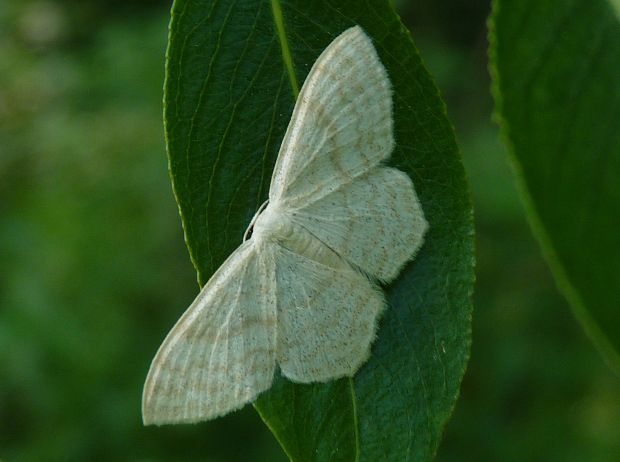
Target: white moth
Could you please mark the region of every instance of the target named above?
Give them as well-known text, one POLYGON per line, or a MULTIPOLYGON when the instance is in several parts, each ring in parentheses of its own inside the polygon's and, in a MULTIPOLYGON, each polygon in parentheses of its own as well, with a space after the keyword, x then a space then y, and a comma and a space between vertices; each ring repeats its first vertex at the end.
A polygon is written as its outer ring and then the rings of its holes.
POLYGON ((252 233, 219 268, 167 336, 153 360, 144 388, 142 410, 144 424, 194 422, 211 419, 242 407, 271 386, 277 363, 283 375, 296 383, 322 382, 354 374, 368 358, 380 315, 386 304, 379 282, 391 282, 421 246, 428 226, 409 177, 401 171, 380 164, 389 157, 394 147, 391 84, 369 37, 357 26, 346 30, 329 45, 313 66, 300 92, 273 171, 268 203, 257 212, 250 225, 252 233))

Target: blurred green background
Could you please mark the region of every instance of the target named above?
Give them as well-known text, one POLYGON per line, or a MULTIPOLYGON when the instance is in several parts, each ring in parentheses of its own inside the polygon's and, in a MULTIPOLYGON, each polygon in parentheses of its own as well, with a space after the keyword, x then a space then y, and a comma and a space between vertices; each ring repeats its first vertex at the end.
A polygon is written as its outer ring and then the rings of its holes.
MULTIPOLYGON (((284 461, 283 453, 251 407, 216 421, 193 426, 143 427, 139 416, 142 385, 152 357, 165 334, 197 293, 196 277, 184 246, 180 222, 168 179, 161 115, 163 72, 169 4, 163 1, 43 0, 4 0, 0 2, 0 459, 7 461, 160 460, 191 461, 284 461)), ((503 147, 490 117, 492 109, 486 54, 486 20, 490 4, 481 0, 402 0, 395 3, 444 95, 462 147, 476 208, 478 267, 471 359, 457 406, 438 454, 438 461, 620 461, 620 380, 609 371, 582 332, 555 286, 528 228, 503 147)))

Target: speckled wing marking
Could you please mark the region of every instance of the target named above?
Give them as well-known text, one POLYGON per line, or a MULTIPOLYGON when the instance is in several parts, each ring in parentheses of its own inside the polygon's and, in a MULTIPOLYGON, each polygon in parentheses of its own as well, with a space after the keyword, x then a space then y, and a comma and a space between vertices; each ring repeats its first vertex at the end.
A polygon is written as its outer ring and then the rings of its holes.
POLYGON ((269 197, 271 203, 278 203, 292 209, 306 206, 315 199, 363 174, 389 156, 394 146, 391 85, 386 72, 370 39, 358 25, 345 31, 330 44, 319 57, 306 78, 294 109, 291 121, 287 129, 273 173, 269 197))
POLYGON ((233 253, 208 282, 165 339, 153 361, 144 387, 142 409, 144 424, 195 422, 220 416, 239 408, 270 387, 275 369, 276 330, 275 274, 272 260, 265 259, 256 242, 246 241, 233 253))
POLYGON ((375 167, 365 174, 331 192, 293 213, 293 220, 302 226, 345 259, 365 272, 384 282, 389 282, 396 277, 405 263, 412 258, 422 244, 423 236, 428 226, 425 219, 410 178, 401 171, 386 167, 375 167))
POLYGON ((284 375, 294 381, 304 383, 330 380, 344 376, 352 376, 368 358, 372 341, 375 335, 378 317, 385 305, 384 297, 380 289, 319 242, 313 258, 293 252, 283 247, 275 247, 276 277, 278 292, 278 326, 277 361, 284 375))

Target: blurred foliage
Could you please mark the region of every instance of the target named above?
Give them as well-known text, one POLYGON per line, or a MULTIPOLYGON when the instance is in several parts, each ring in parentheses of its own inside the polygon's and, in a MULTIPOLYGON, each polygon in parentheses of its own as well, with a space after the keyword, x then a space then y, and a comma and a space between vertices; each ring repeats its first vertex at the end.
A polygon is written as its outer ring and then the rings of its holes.
MULTIPOLYGON (((143 428, 140 421, 140 394, 149 363, 165 333, 197 293, 196 277, 188 258, 167 173, 161 117, 161 94, 168 5, 161 2, 115 2, 113 7, 102 1, 14 1, 0 2, 0 458, 4 460, 145 460, 270 461, 285 460, 277 444, 251 407, 226 418, 200 425, 143 428)), ((439 451, 439 461, 620 461, 620 382, 613 376, 585 338, 557 290, 527 226, 496 131, 489 121, 491 107, 486 70, 485 22, 489 7, 483 0, 413 1, 398 1, 403 19, 411 28, 422 55, 443 92, 461 142, 476 206, 479 258, 471 359, 456 410, 439 451)))
POLYGON ((493 0, 493 13, 489 22, 490 68, 498 117, 504 138, 508 141, 526 206, 526 213, 558 284, 587 333, 612 368, 620 377, 620 249, 619 245, 620 206, 620 23, 608 0, 551 0, 528 4, 520 0, 493 0))

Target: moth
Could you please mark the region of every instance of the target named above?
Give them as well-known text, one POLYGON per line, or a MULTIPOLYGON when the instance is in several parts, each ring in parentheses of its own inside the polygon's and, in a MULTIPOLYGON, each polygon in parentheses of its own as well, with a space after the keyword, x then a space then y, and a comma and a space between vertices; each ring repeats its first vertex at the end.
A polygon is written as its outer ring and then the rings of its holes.
POLYGON ((268 200, 255 215, 241 245, 222 264, 169 333, 154 358, 144 386, 142 410, 144 424, 196 422, 219 417, 245 405, 271 386, 277 365, 285 377, 299 383, 322 382, 354 374, 368 358, 380 315, 387 305, 380 284, 392 281, 419 249, 428 226, 410 178, 404 172, 382 165, 394 148, 391 82, 370 39, 358 25, 343 32, 324 50, 311 69, 300 92, 273 171, 268 200))

